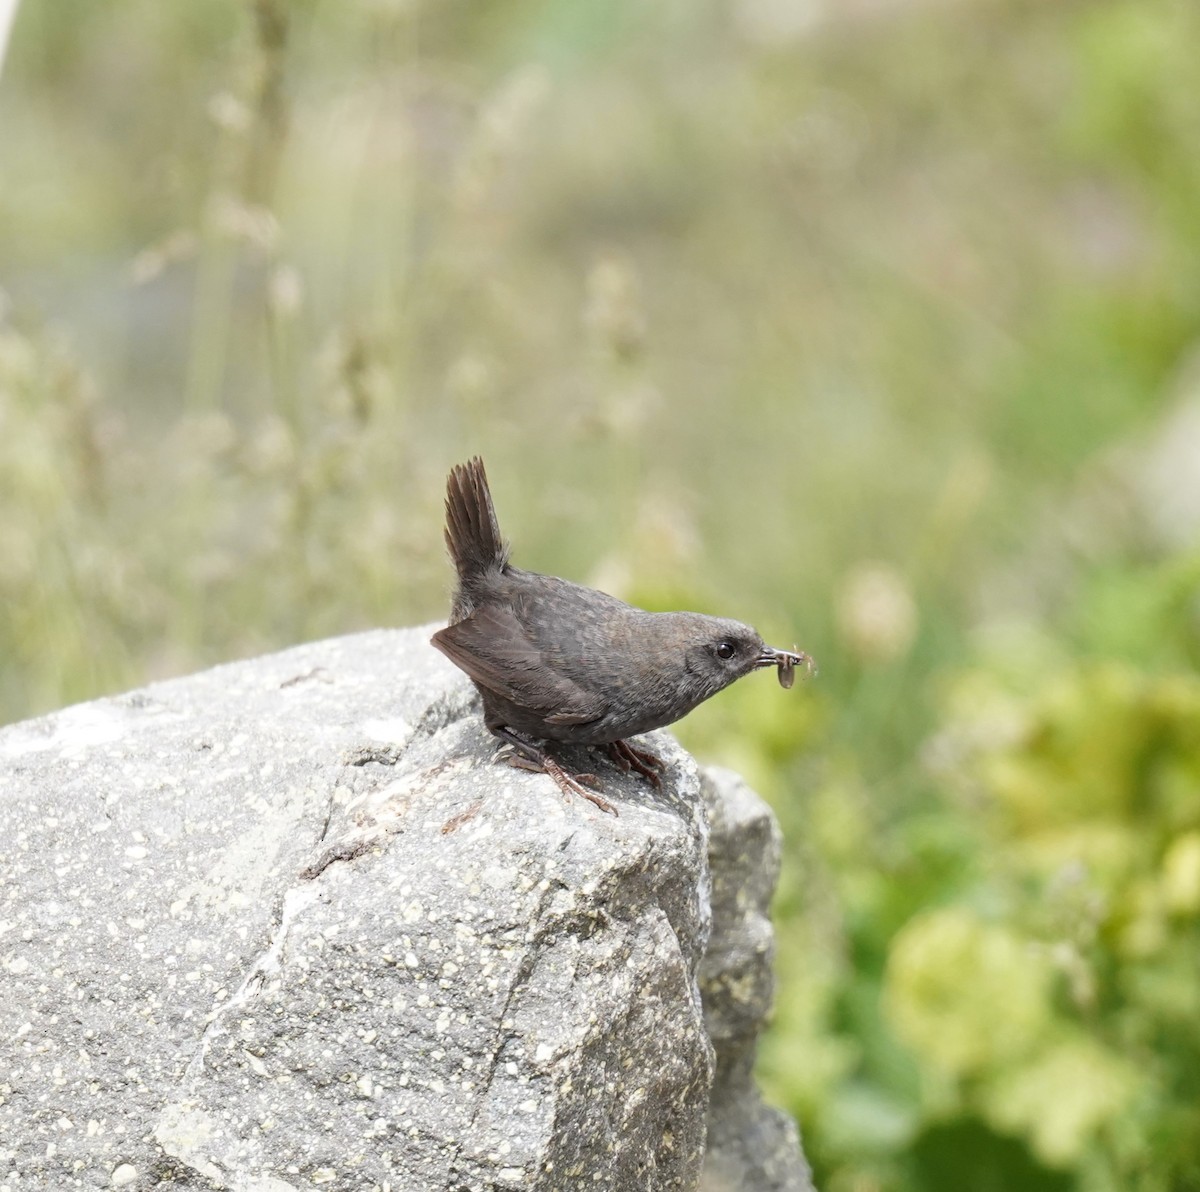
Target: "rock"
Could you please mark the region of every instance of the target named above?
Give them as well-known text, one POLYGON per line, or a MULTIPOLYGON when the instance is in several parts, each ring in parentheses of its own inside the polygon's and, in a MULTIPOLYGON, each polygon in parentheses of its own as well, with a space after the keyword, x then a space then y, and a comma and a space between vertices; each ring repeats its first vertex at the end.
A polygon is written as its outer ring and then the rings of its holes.
POLYGON ((699 978, 707 1030, 716 1052, 716 1069, 710 1099, 705 1160, 701 1188, 704 1192, 811 1192, 812 1186, 794 1121, 779 1110, 764 1105, 753 1078, 756 1043, 771 1007, 774 987, 774 932, 768 915, 779 873, 781 843, 778 825, 766 804, 733 772, 709 766, 701 771, 701 788, 708 812, 712 927, 699 978))
MULTIPOLYGON (((661 793, 595 759, 620 818, 562 796, 548 778, 493 764, 471 688, 417 630, 371 632, 242 662, 0 730, 0 981, 0 1188, 160 1187, 272 1192, 303 1188, 444 1192, 504 1189, 694 1190, 699 1184, 716 1040, 718 1087, 707 1123, 725 1164, 742 1129, 759 1159, 768 1132, 794 1144, 780 1120, 758 1106, 749 1074, 754 1037, 769 998, 769 928, 761 917, 772 879, 761 871, 771 821, 729 775, 709 783, 715 859, 758 856, 730 876, 714 872, 720 947, 704 959, 709 927, 707 832, 695 763, 663 733, 651 740, 669 768, 661 793), (747 939, 720 899, 748 878, 747 939), (721 966, 758 965, 749 1002, 721 966), (697 980, 702 966, 711 1004, 702 1010, 697 980)), ((751 1175, 746 1192, 807 1186, 751 1175)), ((798 1148, 787 1171, 804 1178, 798 1148)))

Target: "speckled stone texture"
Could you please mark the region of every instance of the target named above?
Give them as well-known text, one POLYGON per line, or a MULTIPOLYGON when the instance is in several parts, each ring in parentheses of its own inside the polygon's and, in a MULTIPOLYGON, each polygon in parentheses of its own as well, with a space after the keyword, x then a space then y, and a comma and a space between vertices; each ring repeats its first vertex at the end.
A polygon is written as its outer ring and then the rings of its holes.
MULTIPOLYGON (((728 932, 740 930, 717 902, 720 949, 703 958, 709 931, 708 835, 695 764, 663 733, 648 739, 670 767, 662 793, 581 753, 574 760, 601 773, 620 818, 563 796, 548 778, 495 764, 471 688, 418 630, 363 633, 236 664, 0 729, 0 1192, 86 1188, 467 1192, 512 1188, 646 1192, 699 1187, 714 1062, 696 977, 723 1000, 706 1009, 717 1046, 718 1089, 731 1088, 731 1118, 716 1099, 707 1126, 719 1140, 704 1178, 726 1171, 727 1135, 746 1128, 756 1153, 770 1134, 805 1176, 794 1136, 758 1104, 748 1077, 754 1037, 769 985, 770 822, 755 799, 718 774, 707 784, 716 851, 744 857, 752 891, 744 957, 728 932), (766 849, 726 849, 724 825, 740 818, 766 849), (724 981, 719 955, 759 976, 724 981)), ((752 1180, 745 1192, 806 1185, 752 1180)))
POLYGON ((789 1116, 764 1104, 753 1078, 756 1042, 772 1004, 774 935, 768 914, 778 876, 781 844, 778 826, 766 804, 734 772, 708 766, 701 771, 701 786, 710 826, 709 855, 711 870, 711 932, 699 976, 707 1031, 716 1051, 716 1070, 710 1100, 702 1192, 812 1192, 811 1176, 801 1153, 797 1126, 789 1116))

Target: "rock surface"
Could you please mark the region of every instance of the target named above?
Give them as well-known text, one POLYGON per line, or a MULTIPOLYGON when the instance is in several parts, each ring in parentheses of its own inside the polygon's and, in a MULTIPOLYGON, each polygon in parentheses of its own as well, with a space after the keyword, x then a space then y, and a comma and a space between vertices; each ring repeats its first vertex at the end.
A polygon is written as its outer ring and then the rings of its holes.
POLYGON ((0 1192, 37 1188, 308 1189, 472 1192, 502 1188, 648 1190, 699 1188, 707 1133, 712 1138, 702 1186, 761 1192, 810 1186, 791 1124, 759 1103, 750 1074, 754 1040, 770 995, 770 930, 765 914, 778 847, 768 812, 730 774, 704 779, 713 824, 716 933, 710 950, 708 834, 695 763, 663 733, 651 739, 670 769, 661 793, 594 760, 622 814, 608 817, 581 799, 567 803, 548 778, 496 765, 469 686, 417 630, 363 633, 240 663, 0 729, 0 1192))
POLYGON ((702 1192, 811 1192, 811 1176, 802 1157, 796 1125, 786 1114, 763 1104, 753 1077, 756 1041, 772 1005, 774 986, 774 935, 768 912, 779 873, 781 844, 778 826, 766 804, 733 772, 709 766, 701 771, 701 788, 708 813, 712 927, 699 975, 706 1028, 717 1058, 710 1098, 702 1192))

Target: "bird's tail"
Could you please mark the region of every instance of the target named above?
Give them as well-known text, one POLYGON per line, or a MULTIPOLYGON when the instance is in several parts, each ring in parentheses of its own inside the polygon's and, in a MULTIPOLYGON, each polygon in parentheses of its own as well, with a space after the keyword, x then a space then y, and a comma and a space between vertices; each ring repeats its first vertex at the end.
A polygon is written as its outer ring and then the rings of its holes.
POLYGON ((502 540, 482 459, 474 456, 468 463, 453 466, 447 481, 445 540, 460 580, 467 582, 489 570, 501 570, 507 565, 509 546, 502 540))

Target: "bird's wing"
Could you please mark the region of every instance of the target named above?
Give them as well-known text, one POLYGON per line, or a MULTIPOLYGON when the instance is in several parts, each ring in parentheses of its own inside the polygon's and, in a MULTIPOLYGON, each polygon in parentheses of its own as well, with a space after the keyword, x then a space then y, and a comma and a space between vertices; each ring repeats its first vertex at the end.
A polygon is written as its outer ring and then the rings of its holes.
POLYGON ((490 607, 479 608, 470 616, 433 634, 432 643, 475 681, 502 698, 534 713, 551 724, 567 725, 585 723, 599 718, 607 710, 607 702, 601 697, 590 693, 549 665, 539 649, 529 638, 514 614, 509 609, 490 607))

